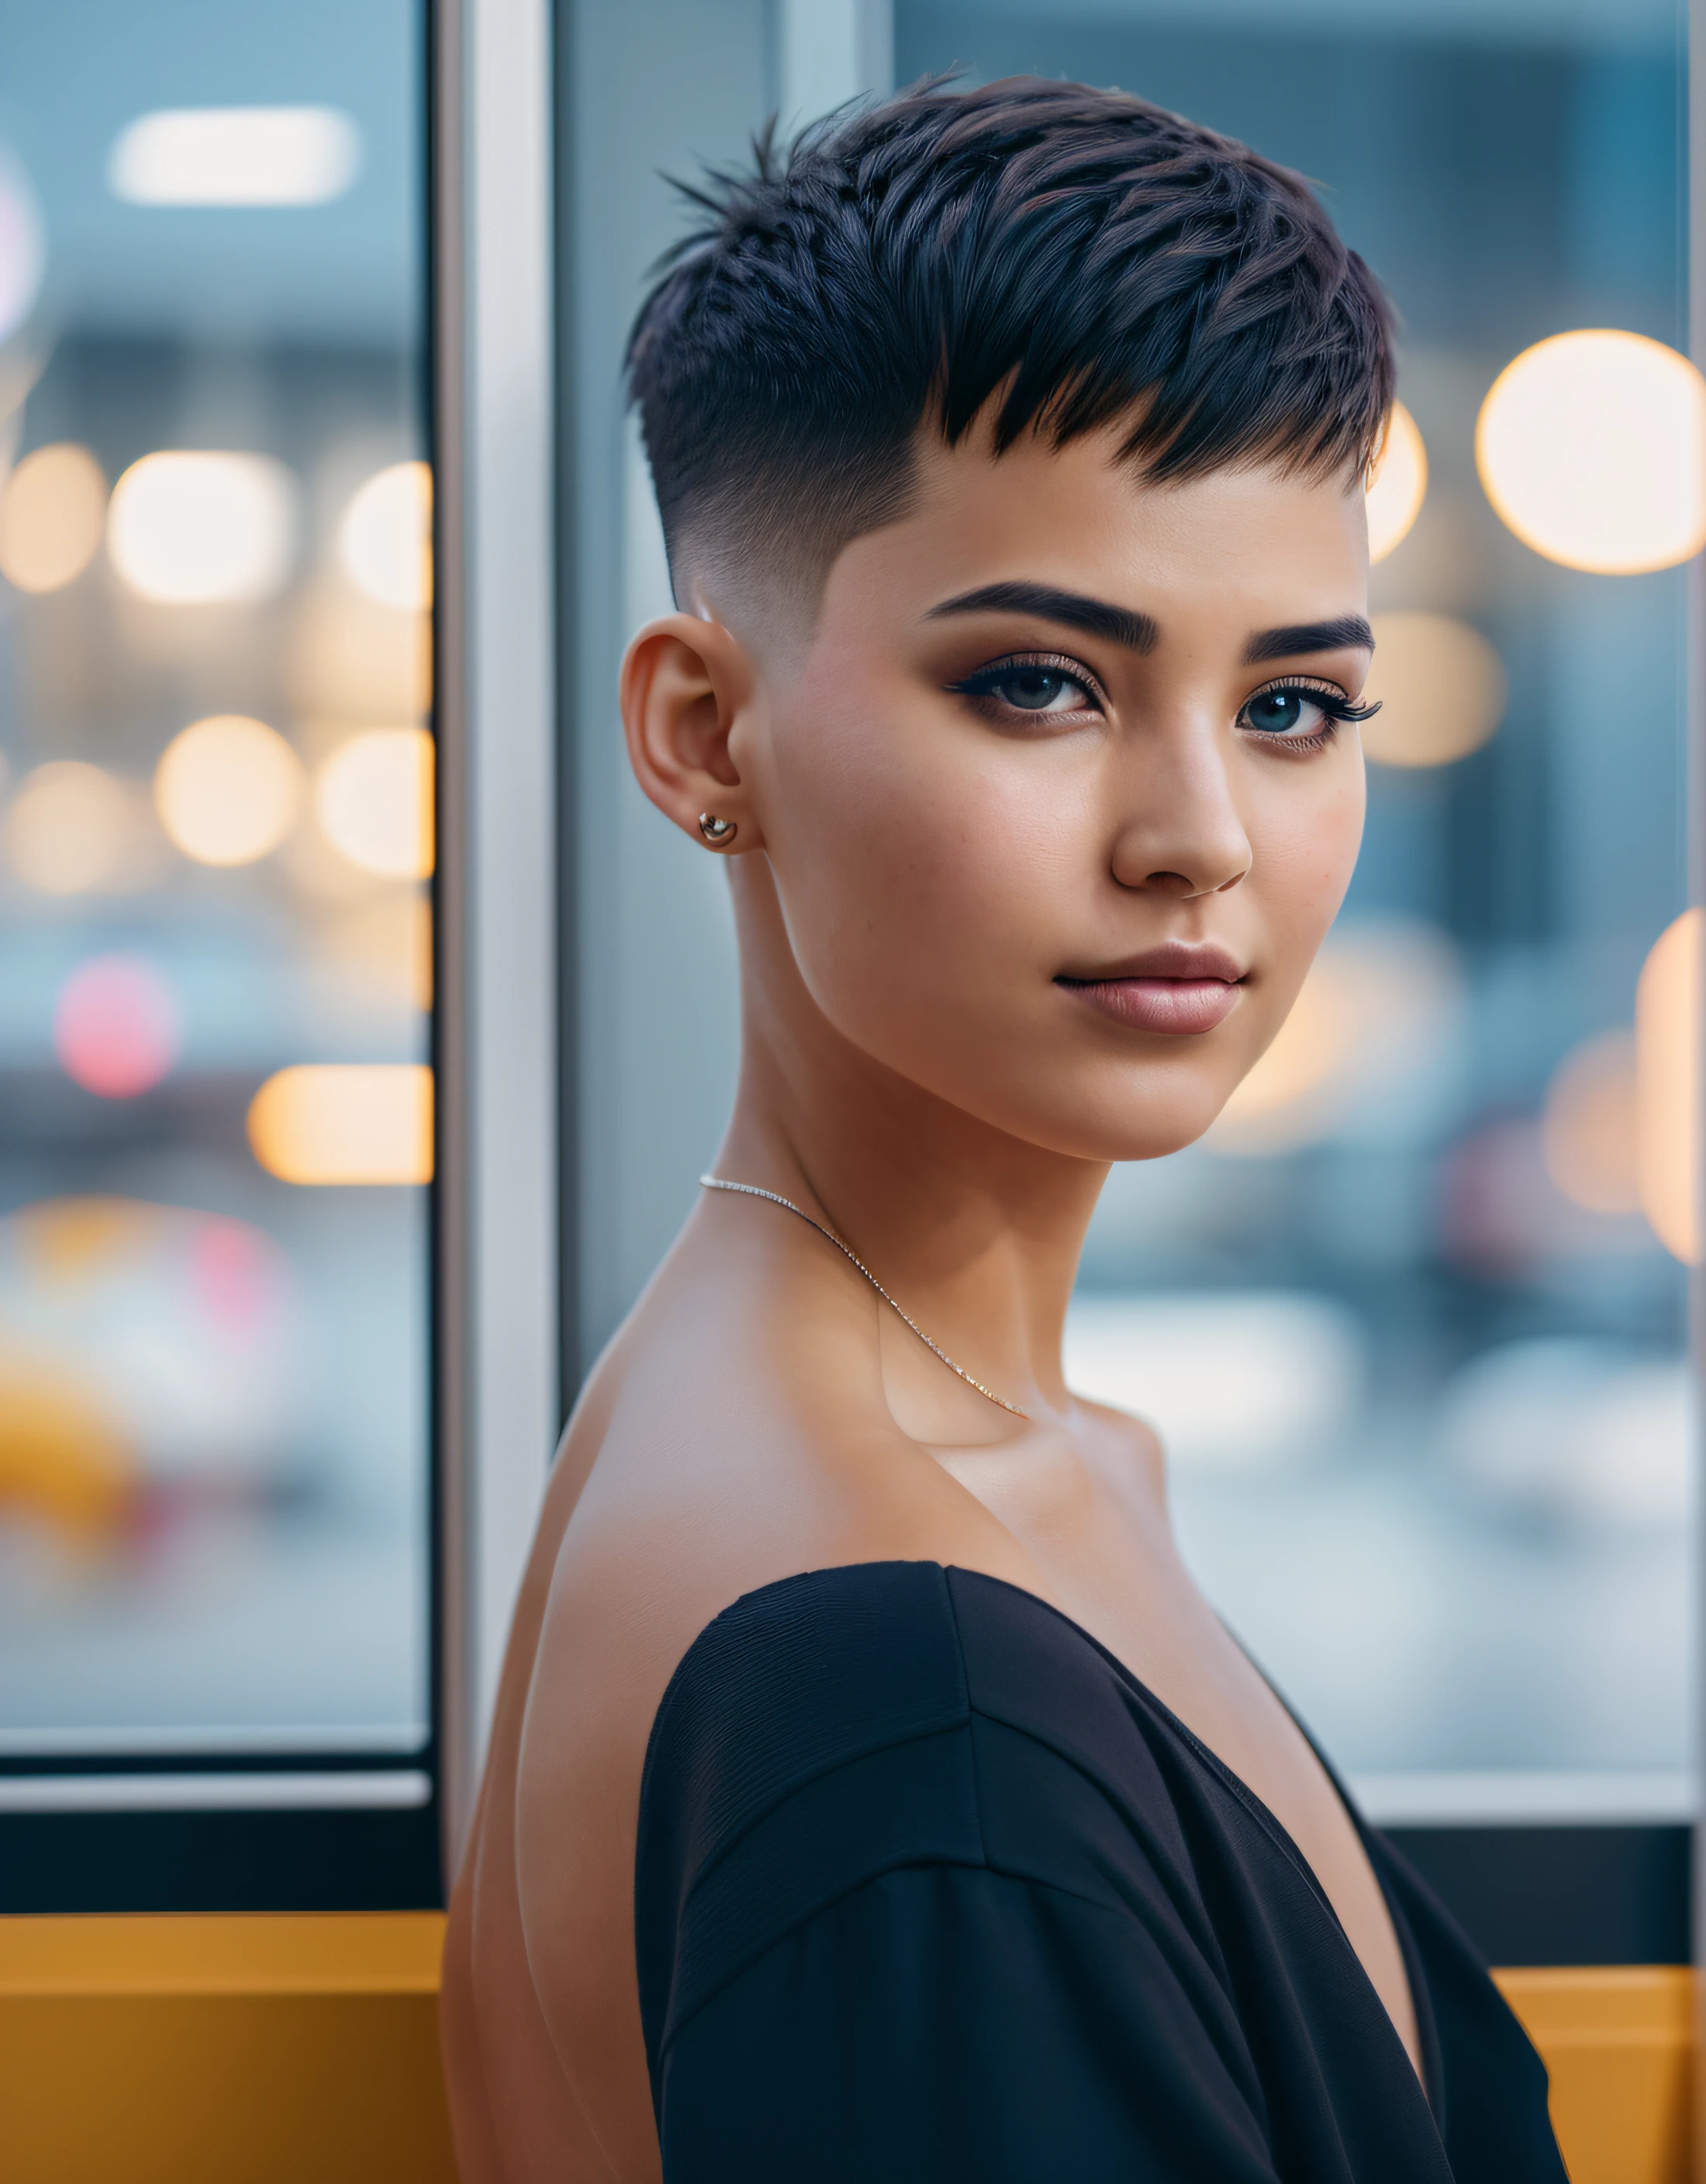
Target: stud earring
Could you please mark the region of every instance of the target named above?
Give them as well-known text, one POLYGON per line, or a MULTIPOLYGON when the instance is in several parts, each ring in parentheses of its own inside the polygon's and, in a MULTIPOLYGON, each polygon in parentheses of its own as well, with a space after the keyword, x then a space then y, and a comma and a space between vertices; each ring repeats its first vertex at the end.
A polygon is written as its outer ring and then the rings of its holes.
POLYGON ((707 813, 700 815, 698 824, 700 830, 706 843, 714 848, 724 848, 734 837, 738 830, 736 822, 707 813))

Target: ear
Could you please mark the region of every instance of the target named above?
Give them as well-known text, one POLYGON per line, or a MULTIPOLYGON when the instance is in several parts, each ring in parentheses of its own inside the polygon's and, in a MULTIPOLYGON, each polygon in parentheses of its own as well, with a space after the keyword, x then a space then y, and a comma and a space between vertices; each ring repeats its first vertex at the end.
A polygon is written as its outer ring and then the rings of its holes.
POLYGON ((633 639, 623 660, 620 689, 627 745, 634 776, 648 798, 699 844, 708 846, 700 822, 703 814, 733 826, 726 844, 733 855, 763 846, 755 812, 731 747, 731 733, 752 699, 755 677, 750 658, 731 632, 720 622, 677 612, 647 624, 633 639))

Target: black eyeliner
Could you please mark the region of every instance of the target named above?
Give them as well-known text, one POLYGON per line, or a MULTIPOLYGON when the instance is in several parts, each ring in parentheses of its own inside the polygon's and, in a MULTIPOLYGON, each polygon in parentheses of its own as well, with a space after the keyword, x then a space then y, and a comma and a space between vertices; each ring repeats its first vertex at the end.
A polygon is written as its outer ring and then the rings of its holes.
MULTIPOLYGON (((1259 698, 1280 695, 1295 695, 1305 698, 1336 722, 1361 722, 1372 717, 1380 710, 1383 702, 1378 699, 1366 705, 1357 705, 1336 691, 1302 681, 1269 682, 1251 694, 1240 709, 1240 716, 1259 698)), ((1273 733, 1257 730, 1252 733, 1273 733)))
POLYGON ((1076 683, 1098 708, 1105 708, 1108 703, 1105 692, 1084 665, 1064 655, 1039 652, 1023 652, 1002 657, 974 671, 971 675, 943 686, 949 692, 976 698, 992 694, 990 685, 1015 671, 1030 667, 1058 673, 1063 679, 1076 683))

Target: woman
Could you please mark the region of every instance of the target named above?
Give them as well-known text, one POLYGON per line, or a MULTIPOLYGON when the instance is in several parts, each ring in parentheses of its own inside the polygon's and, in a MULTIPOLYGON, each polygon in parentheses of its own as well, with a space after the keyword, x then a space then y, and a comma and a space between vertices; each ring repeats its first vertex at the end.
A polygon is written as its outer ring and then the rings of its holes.
POLYGON ((928 85, 721 179, 639 317, 630 359, 682 609, 635 638, 622 686, 630 760, 651 801, 730 871, 742 962, 743 1061, 734 1114, 694 1213, 584 1390, 563 1443, 516 1620, 446 1966, 446 2042, 459 2144, 469 2180, 792 2178, 1517 2180, 1561 2178, 1539 2061, 1448 1918, 1355 1813, 1300 1727, 1195 1590, 1169 1533, 1161 1448, 1143 1424, 1068 1394, 1059 1340, 1082 1238, 1109 1162, 1166 1155, 1199 1137, 1280 1028, 1347 886, 1363 822, 1359 698, 1370 658, 1362 485, 1392 398, 1388 312, 1302 181, 1246 150, 1120 95, 1020 80, 962 95, 928 85))

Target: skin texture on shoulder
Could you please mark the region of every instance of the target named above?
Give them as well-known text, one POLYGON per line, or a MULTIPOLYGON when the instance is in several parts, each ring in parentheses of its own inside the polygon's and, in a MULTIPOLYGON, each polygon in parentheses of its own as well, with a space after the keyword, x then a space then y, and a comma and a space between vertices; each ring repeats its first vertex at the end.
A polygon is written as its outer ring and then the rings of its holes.
POLYGON ((660 2175, 639 2020, 632 1927, 635 1832, 645 1741, 667 1680, 700 1630, 742 1592, 809 1568, 882 1558, 930 1559, 988 1572, 1049 1600, 1112 1651, 1271 1807, 1312 1864, 1413 2058, 1414 2020, 1395 1935, 1348 1819, 1307 1746, 1192 1585, 1171 1538, 1159 1446, 1142 1423, 1073 1399, 1061 1379, 1060 1340, 1083 1235, 1110 1162, 1160 1156, 1198 1138, 1279 1029, 1344 894, 1360 839, 1364 787, 1353 716, 1369 661, 1361 479, 1306 477, 1258 464, 1156 487, 1121 460, 1117 432, 993 448, 976 431, 951 448, 923 434, 907 511, 838 554, 811 616, 772 626, 750 602, 710 593, 639 633, 626 662, 622 702, 632 765, 653 803, 698 843, 700 813, 723 817, 742 969, 743 1059, 735 1110, 714 1172, 782 1195, 848 1242, 941 1350, 1024 1414, 1003 1411, 945 1369, 822 1236, 763 1201, 707 1193, 582 1396, 555 1471, 505 1670, 482 1800, 454 1906, 444 1999, 457 2146, 469 2182, 660 2175))

